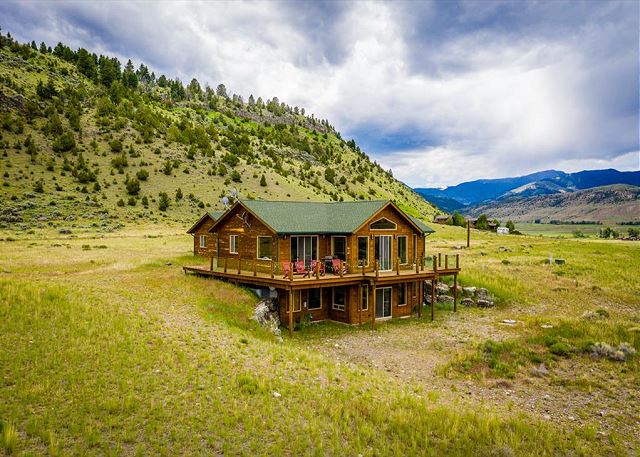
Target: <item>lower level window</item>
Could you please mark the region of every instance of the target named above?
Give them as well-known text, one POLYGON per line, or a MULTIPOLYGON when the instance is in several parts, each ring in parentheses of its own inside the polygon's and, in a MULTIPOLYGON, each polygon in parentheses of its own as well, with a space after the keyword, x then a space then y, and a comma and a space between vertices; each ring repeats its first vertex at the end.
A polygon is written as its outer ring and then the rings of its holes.
POLYGON ((398 290, 398 306, 402 306, 407 304, 407 285, 408 284, 404 283, 399 285, 398 290))
POLYGON ((308 309, 311 310, 317 309, 321 309, 322 306, 321 301, 321 289, 309 289, 308 293, 309 295, 308 309))
POLYGON ((332 305, 333 309, 340 310, 345 310, 346 298, 346 287, 335 287, 331 290, 333 290, 333 296, 332 305))
POLYGON ((368 310, 368 286, 361 286, 361 308, 364 312, 368 310))
POLYGON ((200 235, 199 238, 199 244, 200 248, 206 248, 206 235, 200 235))

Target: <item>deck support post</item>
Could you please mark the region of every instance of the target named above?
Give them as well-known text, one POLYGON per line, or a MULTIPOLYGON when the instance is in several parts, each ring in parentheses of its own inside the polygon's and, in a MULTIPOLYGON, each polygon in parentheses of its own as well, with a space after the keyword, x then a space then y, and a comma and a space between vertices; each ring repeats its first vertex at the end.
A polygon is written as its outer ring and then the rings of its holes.
POLYGON ((289 288, 288 304, 289 306, 288 320, 289 326, 288 324, 289 336, 292 337, 293 335, 293 289, 289 288))
POLYGON ((423 288, 422 282, 424 281, 420 280, 422 281, 418 281, 416 285, 417 289, 418 307, 418 318, 421 318, 421 311, 423 304, 423 297, 422 286, 423 288))
MULTIPOLYGON (((359 313, 359 325, 363 324, 362 323, 362 313, 363 309, 362 306, 363 290, 362 285, 360 285, 359 290, 359 307, 358 305, 359 313)), ((367 287, 367 296, 369 295, 368 290, 368 284, 367 287)))
POLYGON ((435 275, 433 280, 432 278, 431 289, 431 321, 433 321, 435 316, 435 301, 436 297, 435 294, 436 280, 437 277, 435 275))
POLYGON ((238 272, 237 272, 239 276, 241 273, 241 264, 242 258, 241 260, 241 255, 238 255, 238 272))
POLYGON ((373 330, 375 329, 376 309, 377 305, 376 300, 377 293, 376 295, 376 284, 377 283, 373 282, 372 287, 372 292, 373 302, 371 310, 371 329, 373 330))
POLYGON ((457 274, 454 274, 454 282, 453 286, 454 286, 453 292, 454 302, 454 312, 457 312, 457 274))

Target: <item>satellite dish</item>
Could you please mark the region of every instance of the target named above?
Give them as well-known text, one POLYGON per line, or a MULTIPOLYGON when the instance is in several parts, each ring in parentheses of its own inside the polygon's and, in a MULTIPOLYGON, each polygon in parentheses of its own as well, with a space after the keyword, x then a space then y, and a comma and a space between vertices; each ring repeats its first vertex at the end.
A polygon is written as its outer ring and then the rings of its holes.
POLYGON ((239 198, 238 197, 238 191, 236 187, 234 187, 231 193, 231 197, 235 199, 239 198))
POLYGON ((227 196, 223 196, 225 197, 222 197, 221 202, 227 210, 228 208, 229 210, 229 198, 227 196))

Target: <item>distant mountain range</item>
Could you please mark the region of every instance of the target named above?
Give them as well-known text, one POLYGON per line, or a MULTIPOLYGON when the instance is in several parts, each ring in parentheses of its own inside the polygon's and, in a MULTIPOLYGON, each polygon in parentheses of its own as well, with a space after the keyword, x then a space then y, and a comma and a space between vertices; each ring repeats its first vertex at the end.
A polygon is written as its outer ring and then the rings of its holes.
POLYGON ((640 188, 640 171, 622 172, 612 169, 567 173, 555 170, 542 171, 524 176, 498 179, 486 179, 467 182, 443 189, 433 188, 418 188, 414 190, 445 212, 459 211, 463 214, 475 216, 482 213, 499 218, 510 218, 515 220, 544 219, 548 218, 564 220, 602 220, 603 217, 624 220, 640 220, 640 206, 637 201, 640 188), (599 206, 616 206, 616 210, 593 211, 599 206), (581 192, 596 188, 600 190, 592 192, 581 192), (549 207, 556 207, 559 211, 550 211, 549 207))

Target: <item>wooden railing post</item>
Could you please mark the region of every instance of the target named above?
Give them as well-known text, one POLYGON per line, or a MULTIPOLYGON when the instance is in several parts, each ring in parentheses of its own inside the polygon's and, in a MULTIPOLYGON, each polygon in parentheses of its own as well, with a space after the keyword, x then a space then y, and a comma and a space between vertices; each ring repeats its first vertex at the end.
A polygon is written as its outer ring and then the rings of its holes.
POLYGON ((438 253, 438 267, 441 267, 442 263, 441 262, 441 253, 438 253))
POLYGON ((425 257, 424 252, 421 256, 421 271, 424 271, 426 258, 425 257))
POLYGON ((438 268, 438 262, 436 257, 434 255, 433 260, 433 268, 434 272, 437 272, 438 268))
POLYGON ((379 276, 379 261, 377 258, 375 261, 375 273, 377 279, 379 276))
POLYGON ((315 271, 316 279, 320 279, 320 267, 321 267, 319 259, 318 261, 317 259, 315 267, 315 271))
POLYGON ((398 257, 396 261, 396 269, 397 275, 400 275, 400 258, 398 257))
MULTIPOLYGON (((415 266, 416 270, 415 271, 417 275, 419 273, 420 263, 419 265, 418 260, 416 260, 416 264, 415 266)), ((422 262, 422 256, 420 256, 419 260, 422 262)))
POLYGON ((448 262, 449 256, 447 253, 445 256, 445 270, 449 269, 448 268, 448 262))
POLYGON ((344 261, 340 260, 340 277, 342 278, 344 275, 344 261))
POLYGON ((225 257, 224 260, 224 273, 227 273, 228 259, 228 257, 225 257))
POLYGON ((289 262, 289 276, 290 282, 293 282, 293 269, 294 267, 293 262, 289 262))
POLYGON ((253 276, 256 277, 257 275, 257 260, 256 258, 253 262, 253 276))
MULTIPOLYGON (((432 278, 431 291, 431 318, 432 322, 434 320, 435 310, 435 298, 436 300, 435 293, 436 281, 435 276, 433 280, 432 278)), ((434 265, 435 263, 435 258, 434 260, 434 265)))
POLYGON ((361 265, 362 276, 365 276, 365 262, 363 259, 361 265))
POLYGON ((241 260, 242 262, 241 256, 242 255, 238 254, 238 272, 237 272, 239 276, 241 273, 241 260))
POLYGON ((270 276, 272 280, 274 277, 274 263, 273 259, 271 259, 270 264, 270 276))
POLYGON ((459 254, 456 254, 456 269, 459 269, 459 254))
POLYGON ((213 256, 211 256, 210 259, 210 271, 213 271, 213 256))

